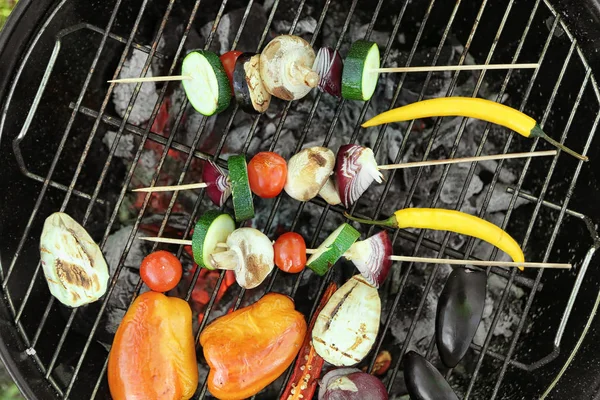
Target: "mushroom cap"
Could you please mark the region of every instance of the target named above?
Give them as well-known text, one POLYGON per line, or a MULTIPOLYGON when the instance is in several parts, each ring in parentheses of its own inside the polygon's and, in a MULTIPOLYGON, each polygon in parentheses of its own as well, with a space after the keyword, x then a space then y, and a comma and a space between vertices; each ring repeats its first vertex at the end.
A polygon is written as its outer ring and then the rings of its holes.
POLYGON ((308 42, 300 37, 292 35, 280 35, 267 44, 260 56, 260 73, 264 86, 269 93, 284 100, 296 100, 305 96, 319 83, 319 75, 311 69, 315 59, 315 52, 308 42))
POLYGON ((274 267, 274 253, 273 246, 269 238, 263 233, 255 228, 244 227, 236 230, 228 237, 226 243, 230 250, 236 253, 238 262, 235 270, 236 280, 239 285, 247 289, 249 289, 259 286, 274 267))
POLYGON ((286 183, 284 189, 289 196, 300 201, 307 201, 315 197, 325 184, 332 173, 335 163, 335 156, 332 151, 324 147, 312 147, 303 150, 291 157, 288 163, 288 174, 286 183))

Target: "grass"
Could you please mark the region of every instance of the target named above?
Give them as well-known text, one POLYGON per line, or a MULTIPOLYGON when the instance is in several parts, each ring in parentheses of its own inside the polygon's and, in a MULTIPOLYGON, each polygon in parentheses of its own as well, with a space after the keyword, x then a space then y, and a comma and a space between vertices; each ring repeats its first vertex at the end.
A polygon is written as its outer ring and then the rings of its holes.
MULTIPOLYGON (((2 363, 0 363, 0 400, 10 400, 23 399, 23 398, 18 389, 9 376, 2 363)), ((17 1, 18 0, 0 0, 0 32, 17 1)))

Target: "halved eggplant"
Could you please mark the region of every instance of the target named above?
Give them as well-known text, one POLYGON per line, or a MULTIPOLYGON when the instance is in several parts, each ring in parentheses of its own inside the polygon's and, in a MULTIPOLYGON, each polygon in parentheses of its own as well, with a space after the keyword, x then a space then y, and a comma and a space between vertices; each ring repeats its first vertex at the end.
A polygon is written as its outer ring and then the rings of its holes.
POLYGON ((449 368, 454 368, 460 361, 467 351, 475 335, 483 314, 485 302, 487 277, 483 271, 474 271, 463 268, 456 268, 450 275, 441 293, 438 301, 436 319, 436 340, 441 360, 449 368))
POLYGON ((404 377, 409 396, 413 400, 458 400, 458 397, 443 376, 432 364, 419 354, 413 351, 410 351, 404 355, 403 363, 404 377))
POLYGON ((271 99, 271 95, 264 86, 260 74, 260 55, 255 53, 244 53, 237 58, 233 73, 233 83, 234 93, 237 103, 245 112, 252 113, 263 113, 268 109, 271 99))

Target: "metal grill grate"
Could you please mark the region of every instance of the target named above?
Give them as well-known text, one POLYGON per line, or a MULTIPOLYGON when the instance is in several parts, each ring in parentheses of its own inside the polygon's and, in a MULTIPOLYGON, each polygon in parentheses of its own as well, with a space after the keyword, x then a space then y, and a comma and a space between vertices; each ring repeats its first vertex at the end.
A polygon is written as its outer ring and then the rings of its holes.
MULTIPOLYGON (((26 243, 37 240, 29 234, 50 186, 65 192, 60 211, 64 211, 74 195, 89 203, 82 222, 85 227, 94 207, 105 207, 108 216, 100 246, 104 247, 126 194, 145 143, 151 140, 165 146, 151 184, 155 184, 171 148, 188 154, 176 184, 183 184, 194 158, 225 163, 219 156, 229 136, 238 107, 234 108, 222 130, 222 137, 214 154, 206 154, 196 149, 205 131, 207 119, 203 120, 190 146, 176 142, 174 133, 182 123, 183 111, 177 115, 172 134, 167 138, 152 132, 151 127, 165 98, 167 85, 162 87, 147 128, 140 128, 128 123, 127 119, 142 85, 137 83, 128 111, 122 119, 106 114, 114 86, 110 86, 98 110, 83 106, 94 70, 108 40, 126 44, 113 75, 117 78, 131 49, 135 48, 149 54, 141 76, 148 71, 153 57, 165 58, 157 49, 164 29, 176 4, 174 0, 168 2, 151 46, 135 43, 135 37, 150 1, 143 0, 129 36, 123 37, 111 32, 116 17, 123 6, 124 0, 117 0, 108 23, 104 28, 83 23, 64 29, 57 36, 54 50, 25 124, 14 142, 14 151, 22 171, 29 177, 43 184, 8 269, 2 272, 2 285, 19 332, 27 347, 34 350, 45 333, 47 321, 57 313, 55 300, 51 297, 35 330, 27 330, 20 321, 41 277, 39 262, 23 298, 13 298, 11 290, 14 274, 26 243), (21 142, 28 132, 52 73, 54 64, 61 55, 61 43, 65 38, 87 30, 102 37, 78 97, 70 103, 71 114, 55 155, 45 177, 30 172, 21 153, 21 142), (118 129, 117 139, 126 131, 142 137, 115 204, 99 198, 116 150, 116 139, 92 194, 75 189, 84 164, 95 143, 94 139, 102 123, 118 129), (62 184, 53 179, 73 127, 81 118, 94 120, 71 182, 62 184)), ((567 208, 583 165, 560 157, 561 167, 573 172, 563 196, 551 201, 546 200, 551 181, 559 163, 559 155, 552 160, 545 176, 540 176, 536 185, 523 186, 532 162, 526 162, 512 193, 511 202, 501 227, 507 228, 518 198, 524 199, 534 204, 530 219, 524 223, 521 245, 524 249, 534 238, 541 209, 555 210, 557 219, 544 227, 551 233, 542 261, 547 261, 566 215, 582 221, 588 229, 593 243, 581 265, 559 327, 555 329, 554 349, 531 363, 514 360, 518 342, 536 295, 542 288, 543 269, 531 276, 498 268, 490 268, 485 271, 508 279, 500 302, 493 310, 492 325, 483 345, 471 345, 478 355, 475 368, 461 389, 465 398, 472 398, 484 360, 491 358, 499 362, 499 372, 487 398, 497 398, 509 366, 531 372, 555 359, 575 299, 598 241, 598 236, 588 218, 567 208), (501 318, 512 284, 526 289, 526 302, 518 326, 508 345, 500 352, 490 350, 493 329, 501 318)), ((570 68, 582 68, 584 77, 562 131, 553 134, 566 142, 585 92, 592 90, 597 103, 593 106, 595 118, 588 132, 578 133, 586 138, 582 153, 587 153, 600 119, 600 95, 589 65, 560 17, 547 1, 530 1, 530 14, 510 60, 513 64, 520 58, 534 20, 552 17, 543 47, 537 56, 542 68, 552 61, 547 59, 548 48, 559 34, 565 34, 570 42, 549 98, 539 113, 542 126, 549 120, 564 77, 570 68)), ((62 398, 69 398, 78 378, 116 280, 113 275, 111 284, 83 348, 74 361, 71 379, 67 382, 58 382, 53 375, 59 355, 64 349, 78 309, 71 311, 51 358, 48 363, 32 352, 39 367, 62 398)), ((464 252, 449 247, 450 234, 446 234, 440 242, 426 238, 424 232, 417 233, 401 230, 393 232, 393 239, 414 242, 414 255, 423 247, 437 251, 439 256, 469 257, 474 250, 475 240, 469 240, 464 252)), ((394 365, 385 382, 392 391, 401 365, 399 361, 407 349, 438 271, 438 267, 432 267, 415 310, 413 321, 400 348, 394 354, 394 365)), ((403 265, 401 284, 392 301, 373 353, 377 355, 389 332, 390 324, 405 290, 413 265, 403 265)), ((169 74, 174 74, 184 46, 198 12, 206 0, 196 0, 180 40, 169 74)), ((323 210, 309 242, 311 248, 317 245, 322 226, 329 213, 341 214, 344 210, 314 199, 310 204, 323 210)), ((458 0, 451 9, 431 63, 436 64, 449 34, 454 27, 455 18, 464 1, 458 0)), ((384 66, 405 16, 413 2, 407 0, 402 3, 381 60, 384 66)), ((514 1, 509 0, 491 46, 482 61, 490 64, 501 36, 510 20, 514 1)), ((485 0, 480 5, 460 58, 462 65, 481 27, 480 22, 489 3, 485 0)), ((145 199, 120 259, 116 274, 120 274, 150 200, 149 194, 145 199)), ((436 1, 430 0, 406 63, 410 65, 420 44, 436 1)), ((308 117, 296 143, 295 151, 299 151, 308 138, 309 130, 322 95, 319 91, 314 98, 308 117)), ((340 27, 336 50, 344 43, 359 0, 352 0, 344 24, 340 27)), ((329 144, 347 102, 340 100, 322 146, 329 144)), ((484 215, 503 166, 502 160, 497 166, 478 216, 484 215)), ((107 361, 98 366, 97 379, 89 384, 89 398, 95 398, 105 377, 107 361)), ((286 103, 268 150, 275 149, 292 103, 286 103)), ((314 45, 326 19, 332 0, 325 0, 310 44, 314 45)), ((370 37, 387 0, 378 0, 365 34, 366 40, 370 37)), ((210 319, 217 292, 225 277, 222 272, 195 338, 210 319)), ((393 181, 392 171, 380 200, 366 218, 378 218, 393 181)), ((523 93, 520 109, 525 111, 539 76, 537 69, 523 93)), ((257 51, 262 49, 280 2, 275 0, 263 31, 257 51)), ((406 128, 395 162, 400 163, 409 143, 414 121, 406 128)), ((157 234, 162 235, 169 222, 178 194, 174 192, 157 234)), ((280 196, 274 202, 268 218, 259 228, 270 231, 281 202, 280 196)), ((209 47, 227 5, 227 0, 222 1, 205 47, 209 47)), ((366 102, 356 120, 351 141, 359 142, 360 127, 358 121, 363 121, 371 102, 366 102)), ((236 48, 254 1, 249 0, 231 49, 236 48)), ((200 210, 203 194, 198 197, 183 236, 187 237, 200 210)), ((447 165, 430 205, 435 208, 451 168, 447 165)), ((472 163, 458 202, 458 209, 464 201, 476 167, 472 163)), ((501 100, 515 74, 510 71, 503 75, 497 101, 501 100)), ((404 206, 410 205, 422 175, 421 168, 408 191, 404 206)), ((437 119, 423 159, 428 158, 442 122, 437 119)), ((450 157, 455 156, 467 122, 465 118, 458 129, 450 157)), ((289 33, 294 33, 305 5, 305 0, 300 0, 289 33)), ((247 152, 261 115, 255 117, 242 151, 247 152)), ((391 109, 395 104, 407 77, 401 74, 395 88, 391 109)), ((289 230, 295 230, 306 204, 299 203, 289 230)), ((379 130, 373 150, 380 153, 387 126, 379 130)), ((287 293, 294 298, 304 276, 311 272, 302 272, 287 293)), ((265 292, 272 290, 279 273, 276 269, 263 285, 265 292)), ((487 125, 475 155, 480 155, 491 130, 487 125)), ((22 63, 9 96, 9 104, 26 63, 22 63)), ((453 94, 460 74, 455 73, 447 92, 448 97, 453 94)), ((486 76, 483 71, 471 95, 477 96, 486 76)), ((423 98, 432 75, 427 73, 418 99, 423 98)), ((513 133, 507 133, 503 151, 507 153, 513 141, 513 133)), ((245 292, 242 288, 235 301, 234 308, 241 306, 245 292)), ((323 291, 330 278, 331 274, 319 281, 319 294, 323 291)), ((196 397, 203 398, 207 393, 205 380, 200 387, 196 397)), ((187 293, 188 301, 199 274, 198 269, 187 293)), ((427 356, 431 358, 435 344, 431 336, 427 356)), ((529 146, 532 151, 538 147, 537 139, 529 146)), ((183 249, 180 245, 176 256, 182 257, 183 249)), ((142 287, 139 280, 135 293, 142 287)), ((25 59, 31 56, 32 45, 25 59)))

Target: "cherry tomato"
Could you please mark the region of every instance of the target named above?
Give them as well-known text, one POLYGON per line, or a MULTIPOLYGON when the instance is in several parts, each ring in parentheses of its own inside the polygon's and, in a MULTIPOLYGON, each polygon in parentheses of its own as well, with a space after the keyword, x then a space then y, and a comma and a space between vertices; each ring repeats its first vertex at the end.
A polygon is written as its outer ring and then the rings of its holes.
POLYGON ((272 198, 277 196, 282 190, 286 182, 287 174, 287 162, 279 155, 272 152, 260 152, 252 158, 248 165, 248 177, 251 190, 257 195, 262 198, 272 198))
POLYGON ((174 288, 180 280, 182 275, 182 266, 179 260, 172 253, 165 251, 157 251, 145 257, 141 263, 140 272, 141 277, 145 284, 152 290, 158 292, 165 292, 174 288))
POLYGON ((274 251, 275 263, 282 271, 292 273, 298 273, 305 267, 307 259, 306 252, 306 245, 302 236, 297 233, 292 232, 288 232, 279 237, 274 244, 274 251))
POLYGON ((220 56, 221 63, 222 63, 229 80, 231 88, 233 95, 233 73, 235 65, 237 59, 243 52, 233 50, 235 51, 230 51, 220 56))

